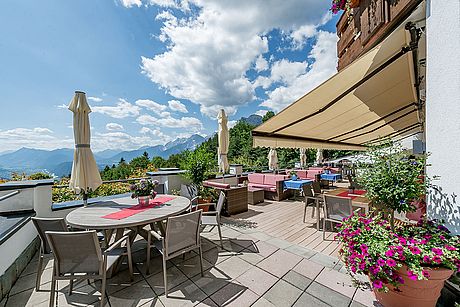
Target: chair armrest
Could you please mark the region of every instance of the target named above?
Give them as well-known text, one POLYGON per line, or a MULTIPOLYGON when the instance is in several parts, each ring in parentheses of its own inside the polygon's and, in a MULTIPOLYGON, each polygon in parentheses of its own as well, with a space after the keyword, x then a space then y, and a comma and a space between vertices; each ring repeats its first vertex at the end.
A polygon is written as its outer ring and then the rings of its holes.
POLYGON ((197 204, 196 208, 197 207, 208 207, 212 205, 216 206, 216 203, 206 203, 202 204, 197 204))
POLYGON ((153 236, 154 237, 158 240, 160 241, 164 239, 163 238, 160 234, 153 230, 152 230, 150 231, 149 232, 149 236, 153 236))
POLYGON ((217 215, 217 211, 209 211, 207 212, 202 212, 202 215, 217 215))
POLYGON ((127 234, 125 235, 117 241, 115 242, 107 248, 104 252, 106 254, 108 253, 117 247, 119 247, 125 240, 127 244, 128 247, 130 245, 129 236, 129 234, 127 234))

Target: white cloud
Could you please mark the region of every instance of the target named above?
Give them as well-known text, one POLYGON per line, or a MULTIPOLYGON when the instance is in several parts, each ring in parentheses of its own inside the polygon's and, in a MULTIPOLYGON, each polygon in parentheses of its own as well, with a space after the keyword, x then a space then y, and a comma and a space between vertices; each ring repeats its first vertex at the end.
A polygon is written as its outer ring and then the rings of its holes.
POLYGON ((94 106, 91 108, 93 112, 107 115, 111 117, 119 119, 139 115, 140 110, 139 106, 134 105, 123 99, 119 99, 119 100, 116 105, 117 106, 94 106))
MULTIPOLYGON (((309 57, 313 62, 308 68, 306 73, 301 74, 294 78, 295 74, 289 76, 279 72, 279 77, 288 82, 284 86, 280 86, 273 90, 267 93, 268 98, 259 105, 269 108, 273 110, 278 111, 286 107, 333 75, 336 71, 337 62, 336 49, 337 37, 335 33, 323 31, 319 31, 317 35, 317 41, 310 52, 309 57)), ((282 68, 280 71, 284 71, 282 68)))
POLYGON ((92 149, 95 151, 99 151, 107 149, 112 149, 131 150, 134 148, 139 148, 143 146, 152 146, 161 144, 165 143, 162 140, 148 136, 149 135, 134 136, 124 132, 109 132, 105 133, 95 133, 92 137, 92 149))
POLYGON ((170 141, 172 140, 171 136, 164 134, 161 130, 157 129, 151 129, 147 127, 142 127, 139 132, 143 134, 146 134, 154 136, 156 139, 160 140, 165 143, 170 141))
POLYGON ((62 105, 58 105, 57 108, 62 109, 68 109, 68 105, 64 104, 60 104, 62 105))
POLYGON ((161 117, 170 117, 171 114, 169 112, 165 111, 167 108, 167 106, 158 103, 148 99, 140 99, 142 100, 138 100, 135 102, 137 106, 143 107, 151 111, 152 111, 161 117))
POLYGON ((87 99, 94 102, 99 103, 97 102, 102 102, 103 100, 102 98, 91 96, 90 95, 87 99))
POLYGON ((309 38, 313 38, 317 33, 316 28, 316 26, 312 25, 304 25, 291 32, 291 37, 293 41, 295 49, 301 49, 309 38))
POLYGON ((292 62, 283 58, 282 60, 276 62, 272 65, 271 72, 271 76, 270 78, 272 82, 282 82, 286 84, 290 84, 306 71, 307 67, 307 62, 292 62))
POLYGON ((185 128, 189 129, 193 131, 199 131, 204 129, 202 123, 199 119, 192 117, 184 117, 177 119, 172 117, 160 118, 156 118, 152 116, 148 115, 140 115, 136 120, 139 124, 144 125, 157 126, 171 128, 185 128))
POLYGON ((269 110, 265 110, 261 109, 263 110, 259 110, 255 112, 255 114, 263 117, 268 111, 269 110))
MULTIPOLYGON (((173 16, 171 12, 166 13, 162 12, 156 17, 164 22, 158 39, 167 44, 166 51, 151 58, 142 57, 142 70, 152 81, 178 99, 187 99, 199 105, 202 113, 214 118, 218 110, 223 108, 233 115, 239 106, 247 104, 255 99, 254 87, 246 75, 247 71, 254 66, 260 55, 268 51, 268 33, 274 29, 279 29, 288 36, 292 32, 306 25, 315 26, 323 20, 329 5, 326 1, 306 0, 280 1, 276 0, 239 1, 222 1, 190 0, 191 5, 198 7, 199 11, 182 17, 183 13, 173 16)), ((154 1, 154 3, 163 7, 184 7, 185 1, 154 1)), ((259 59, 258 69, 264 69, 265 63, 259 59)), ((295 37, 302 37, 300 32, 295 37)))
POLYGON ((73 139, 68 137, 57 137, 51 129, 40 127, 35 128, 17 128, 6 130, 0 130, 0 147, 4 150, 15 150, 21 147, 25 147, 41 149, 52 149, 66 147, 73 147, 73 139))
POLYGON ((140 7, 142 5, 142 1, 140 0, 120 0, 122 5, 127 8, 135 6, 140 7))
POLYGON ((123 131, 124 129, 123 125, 116 123, 110 123, 106 124, 106 129, 110 131, 123 131))
POLYGON ((168 101, 169 108, 174 111, 176 111, 184 113, 188 113, 188 111, 185 105, 180 102, 181 101, 175 100, 172 100, 168 101))
POLYGON ((258 72, 267 70, 269 67, 267 60, 261 55, 259 55, 256 60, 255 63, 255 68, 258 72))
POLYGON ((231 120, 230 122, 229 120, 227 124, 229 129, 233 127, 237 124, 238 121, 236 120, 231 120))

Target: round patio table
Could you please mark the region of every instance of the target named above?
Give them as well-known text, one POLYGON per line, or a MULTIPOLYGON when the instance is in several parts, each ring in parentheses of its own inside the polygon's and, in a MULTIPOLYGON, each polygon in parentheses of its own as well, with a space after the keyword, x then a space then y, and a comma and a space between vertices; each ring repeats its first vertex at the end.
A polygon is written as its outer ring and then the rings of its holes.
MULTIPOLYGON (((66 218, 67 223, 74 228, 85 229, 91 229, 104 231, 104 237, 107 239, 104 241, 105 247, 109 246, 114 230, 116 233, 114 242, 118 241, 123 235, 126 230, 131 230, 129 236, 132 244, 138 234, 147 240, 148 235, 148 231, 143 228, 147 225, 151 224, 151 229, 153 229, 155 222, 164 236, 164 227, 162 222, 169 217, 177 215, 187 210, 190 205, 190 200, 186 197, 163 194, 158 194, 156 199, 163 197, 169 197, 173 198, 160 205, 145 209, 143 208, 134 214, 121 219, 113 219, 105 218, 106 215, 118 213, 122 210, 131 208, 137 205, 137 200, 130 197, 124 197, 116 198, 111 200, 98 202, 75 210, 69 213, 66 218)), ((113 270, 109 271, 108 276, 111 277, 117 270, 118 265, 114 265, 113 270)))

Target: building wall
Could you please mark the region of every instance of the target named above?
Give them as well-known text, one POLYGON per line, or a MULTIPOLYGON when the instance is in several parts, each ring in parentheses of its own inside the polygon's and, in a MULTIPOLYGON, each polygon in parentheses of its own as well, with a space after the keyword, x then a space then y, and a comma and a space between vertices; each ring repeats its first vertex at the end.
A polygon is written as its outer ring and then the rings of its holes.
POLYGON ((444 219, 451 231, 460 234, 460 130, 460 61, 459 57, 460 43, 460 0, 427 0, 427 7, 426 31, 427 35, 427 69, 426 140, 427 150, 431 155, 428 162, 433 164, 426 169, 429 176, 440 176, 439 180, 432 181, 438 187, 430 189, 428 200, 428 217, 444 219))

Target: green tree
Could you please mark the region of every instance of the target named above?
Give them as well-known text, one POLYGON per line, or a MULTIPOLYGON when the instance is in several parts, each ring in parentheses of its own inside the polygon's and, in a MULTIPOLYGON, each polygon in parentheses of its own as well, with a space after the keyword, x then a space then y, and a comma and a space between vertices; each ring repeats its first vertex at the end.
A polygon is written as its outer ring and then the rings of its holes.
POLYGON ((276 115, 275 114, 273 111, 268 111, 262 118, 262 122, 266 122, 266 121, 276 115))
POLYGON ((52 179, 53 177, 53 176, 47 173, 41 172, 37 172, 32 174, 27 177, 28 180, 35 180, 52 179))

